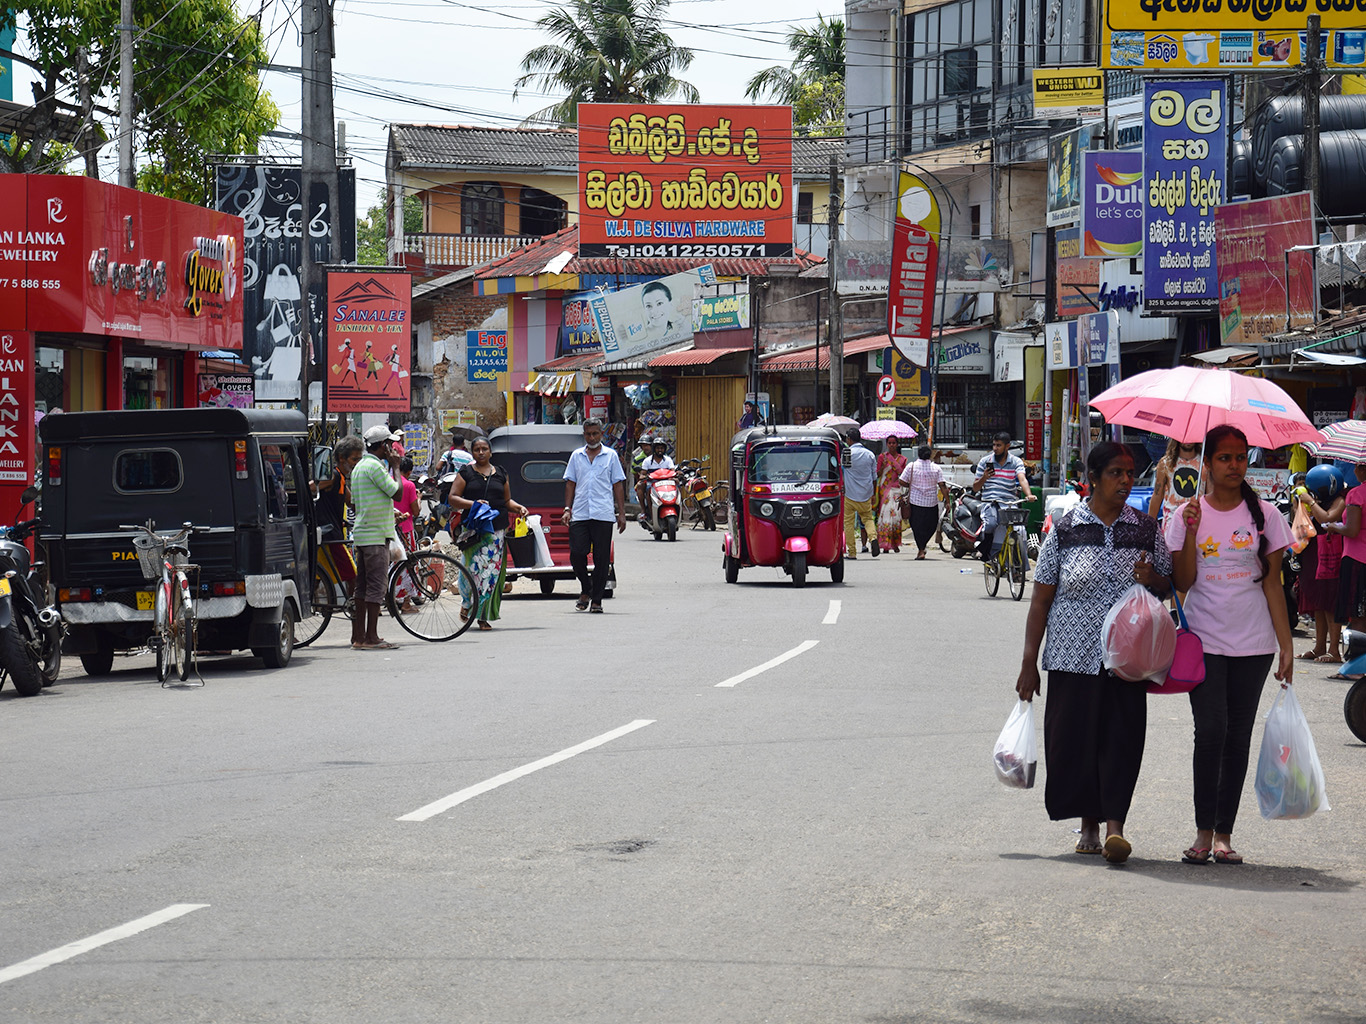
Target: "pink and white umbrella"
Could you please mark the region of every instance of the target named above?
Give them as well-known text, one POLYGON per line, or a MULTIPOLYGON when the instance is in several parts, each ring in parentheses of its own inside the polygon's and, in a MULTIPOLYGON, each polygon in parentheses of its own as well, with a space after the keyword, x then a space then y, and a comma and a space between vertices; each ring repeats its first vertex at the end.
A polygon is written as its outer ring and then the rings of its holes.
POLYGON ((806 425, 820 427, 837 428, 859 425, 857 420, 843 415, 836 415, 828 412, 820 415, 806 425))
POLYGON ((1332 423, 1321 428, 1322 441, 1306 443, 1306 448, 1310 454, 1323 458, 1338 459, 1358 464, 1366 462, 1366 420, 1349 420, 1332 423))
POLYGON ((862 425, 859 433, 864 440, 880 441, 892 436, 905 439, 913 439, 918 435, 915 428, 906 422, 898 420, 874 420, 862 425))
POLYGON ((1147 371, 1119 383, 1092 399, 1090 405, 1102 413, 1108 423, 1139 427, 1183 442, 1202 442, 1209 430, 1224 423, 1242 430, 1251 446, 1273 449, 1297 442, 1320 442, 1323 436, 1288 394, 1270 381, 1220 369, 1177 367, 1147 371))

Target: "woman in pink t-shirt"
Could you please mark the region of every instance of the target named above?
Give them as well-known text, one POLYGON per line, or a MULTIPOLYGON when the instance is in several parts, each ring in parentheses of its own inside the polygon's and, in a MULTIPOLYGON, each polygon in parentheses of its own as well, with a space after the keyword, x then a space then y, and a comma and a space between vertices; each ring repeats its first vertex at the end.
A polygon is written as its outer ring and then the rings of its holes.
POLYGON ((1173 555, 1173 585, 1186 593, 1185 610, 1191 629, 1201 638, 1205 653, 1205 681, 1190 692, 1195 734, 1193 763, 1196 840, 1181 858, 1188 863, 1242 864, 1230 841, 1247 770, 1252 731, 1265 679, 1275 660, 1277 680, 1290 682, 1294 660, 1289 619, 1281 579, 1282 554, 1294 539, 1284 518, 1245 482, 1248 446, 1244 433, 1228 425, 1211 429, 1205 440, 1206 495, 1178 508, 1165 523, 1166 540, 1173 555))
POLYGON ((1366 523, 1362 508, 1366 506, 1366 478, 1366 463, 1354 466, 1358 485, 1347 492, 1340 522, 1323 523, 1322 529, 1330 533, 1338 533, 1342 538, 1342 554, 1339 570, 1339 585, 1335 620, 1357 630, 1366 629, 1366 530, 1362 530, 1366 523))

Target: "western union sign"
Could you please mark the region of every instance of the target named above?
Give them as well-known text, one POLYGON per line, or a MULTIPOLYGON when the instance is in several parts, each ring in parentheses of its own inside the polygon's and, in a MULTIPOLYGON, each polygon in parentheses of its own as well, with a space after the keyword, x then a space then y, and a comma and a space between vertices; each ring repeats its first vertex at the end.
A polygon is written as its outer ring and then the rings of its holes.
POLYGON ((1047 118, 1087 117, 1103 114, 1105 100, 1103 72, 1096 68, 1033 69, 1033 92, 1035 116, 1047 118))

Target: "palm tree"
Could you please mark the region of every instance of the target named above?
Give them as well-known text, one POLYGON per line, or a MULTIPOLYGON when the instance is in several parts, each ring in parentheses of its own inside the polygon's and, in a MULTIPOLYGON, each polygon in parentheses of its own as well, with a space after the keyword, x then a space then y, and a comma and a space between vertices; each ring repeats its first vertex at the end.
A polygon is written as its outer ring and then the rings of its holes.
POLYGON ((833 18, 828 21, 822 16, 818 16, 818 25, 811 28, 792 26, 787 37, 787 47, 794 55, 790 67, 774 66, 759 72, 747 83, 746 96, 755 101, 765 94, 780 103, 799 104, 805 92, 813 85, 833 79, 843 84, 845 71, 845 24, 841 18, 833 18))
POLYGON ((549 119, 569 125, 576 124, 578 102, 655 102, 676 97, 687 103, 700 102, 697 88, 673 76, 676 71, 686 70, 693 61, 693 51, 676 45, 660 25, 671 0, 573 0, 572 5, 549 12, 536 23, 557 41, 534 48, 525 55, 520 66, 524 74, 514 85, 519 88, 533 82, 550 91, 566 91, 565 99, 527 118, 529 122, 549 119))

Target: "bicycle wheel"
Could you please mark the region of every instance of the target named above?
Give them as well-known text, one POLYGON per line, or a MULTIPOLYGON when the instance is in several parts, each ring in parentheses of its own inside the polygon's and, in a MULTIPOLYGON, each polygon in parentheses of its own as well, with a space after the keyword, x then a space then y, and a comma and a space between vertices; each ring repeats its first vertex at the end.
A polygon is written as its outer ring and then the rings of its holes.
POLYGON ((329 624, 333 612, 334 586, 322 573, 315 574, 313 592, 310 600, 312 612, 309 617, 299 620, 294 627, 294 647, 297 649, 306 647, 320 637, 329 624))
POLYGON ((999 589, 1001 565, 1000 555, 988 558, 983 564, 983 576, 988 596, 995 597, 999 589))
POLYGON ((713 501, 712 510, 715 523, 722 526, 729 522, 730 509, 729 484, 720 482, 713 487, 713 501))
POLYGON ((164 580, 157 584, 154 602, 154 626, 151 641, 155 646, 156 672, 158 683, 164 683, 168 677, 171 639, 169 624, 170 607, 167 595, 168 586, 164 580))
POLYGON ((1013 600, 1018 601, 1022 599, 1025 590, 1027 557, 1018 537, 1013 532, 1008 540, 1009 548, 1008 570, 1009 576, 1009 589, 1013 600))
POLYGON ((454 639, 470 628, 477 616, 473 609, 462 621, 460 589, 477 596, 480 592, 477 581, 471 571, 461 562, 449 556, 429 551, 420 551, 391 569, 387 597, 387 606, 390 614, 407 632, 420 639, 434 642, 454 639), (462 581, 465 587, 452 587, 452 581, 462 581), (411 610, 404 612, 400 610, 406 602, 411 610))
POLYGON ((172 591, 170 626, 171 663, 178 679, 182 682, 188 680, 189 668, 189 638, 188 633, 189 623, 183 596, 178 585, 173 582, 172 591))

